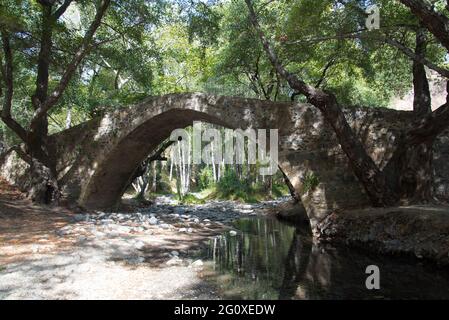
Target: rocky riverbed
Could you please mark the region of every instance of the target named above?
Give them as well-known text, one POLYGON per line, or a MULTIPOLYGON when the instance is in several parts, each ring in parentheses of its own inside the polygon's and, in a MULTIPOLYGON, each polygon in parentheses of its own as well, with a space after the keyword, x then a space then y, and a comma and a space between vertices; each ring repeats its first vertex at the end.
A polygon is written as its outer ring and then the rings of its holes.
POLYGON ((160 198, 154 205, 131 212, 98 212, 74 213, 64 210, 51 209, 38 211, 26 200, 14 201, 15 206, 21 203, 20 213, 8 215, 8 210, 14 210, 11 203, 3 203, 0 218, 0 299, 204 299, 219 299, 214 287, 203 281, 199 275, 203 267, 203 262, 198 255, 203 243, 215 235, 225 232, 235 232, 230 226, 230 222, 241 217, 261 215, 287 199, 251 205, 224 201, 211 202, 205 205, 185 206, 173 205, 171 198, 160 198), (22 222, 23 226, 11 227, 22 222), (25 214, 28 220, 24 221, 25 214))

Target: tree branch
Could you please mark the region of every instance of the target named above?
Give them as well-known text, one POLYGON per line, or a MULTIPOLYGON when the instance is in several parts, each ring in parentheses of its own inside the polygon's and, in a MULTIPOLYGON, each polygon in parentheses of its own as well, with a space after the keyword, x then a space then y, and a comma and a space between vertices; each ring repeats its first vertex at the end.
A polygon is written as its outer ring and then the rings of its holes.
MULTIPOLYGON (((427 75, 423 64, 417 61, 414 61, 413 66, 413 82, 414 92, 413 109, 416 117, 422 117, 427 114, 432 112, 431 107, 431 98, 428 79, 427 80, 427 75)), ((426 51, 427 41, 425 29, 421 27, 416 33, 416 43, 415 54, 419 57, 424 57, 426 51)))
POLYGON ((430 69, 433 70, 442 76, 448 79, 449 79, 449 70, 444 68, 442 68, 427 59, 423 56, 419 55, 416 55, 412 50, 400 43, 392 39, 384 38, 384 41, 389 44, 397 48, 407 56, 410 58, 414 61, 422 64, 426 66, 430 69))
POLYGON ((406 141, 409 145, 421 143, 427 141, 425 140, 433 139, 445 130, 449 125, 449 82, 448 80, 446 89, 447 91, 446 103, 444 104, 427 116, 419 120, 413 125, 412 129, 407 132, 406 137, 406 141))
POLYGON ((147 161, 148 163, 154 161, 166 161, 167 159, 168 158, 164 157, 161 156, 164 151, 174 143, 174 141, 169 140, 165 142, 164 142, 160 148, 147 159, 147 161))
POLYGON ((131 180, 130 178, 131 184, 136 179, 139 177, 143 176, 147 170, 149 164, 154 161, 166 161, 167 159, 168 158, 164 157, 161 156, 164 151, 176 141, 167 140, 167 141, 163 143, 157 151, 156 151, 138 166, 133 174, 131 180))
POLYGON ((421 63, 449 80, 449 70, 444 68, 440 67, 423 56, 419 56, 415 54, 412 50, 401 43, 388 37, 376 36, 366 33, 367 29, 362 29, 353 32, 324 37, 320 37, 309 39, 293 41, 285 44, 292 44, 304 42, 306 43, 315 42, 320 42, 332 40, 355 39, 364 39, 362 38, 370 39, 386 43, 400 50, 401 52, 414 61, 421 63))
POLYGON ((1 66, 2 70, 3 80, 6 86, 6 95, 5 93, 3 108, 1 114, 1 118, 4 123, 12 130, 25 142, 27 141, 27 133, 25 129, 17 122, 12 118, 11 113, 12 102, 14 89, 13 82, 13 59, 9 36, 6 32, 2 30, 1 33, 1 37, 3 45, 3 49, 5 57, 5 67, 1 66))
POLYGON ((334 65, 336 60, 335 57, 332 57, 327 63, 324 68, 322 72, 321 76, 317 82, 315 86, 315 87, 319 88, 326 77, 328 70, 334 65))
POLYGON ((265 51, 269 59, 278 72, 289 84, 291 88, 305 95, 309 102, 320 110, 325 120, 333 129, 336 134, 339 143, 342 149, 347 156, 355 174, 363 185, 373 205, 377 206, 392 205, 396 203, 398 198, 386 184, 385 177, 368 154, 363 145, 354 133, 347 121, 343 112, 334 95, 309 85, 284 68, 263 32, 256 16, 251 0, 245 0, 249 11, 251 21, 257 33, 265 51))
POLYGON ((420 0, 400 0, 405 6, 409 7, 414 15, 418 17, 421 22, 439 41, 449 52, 449 18, 444 15, 437 12, 430 6, 424 1, 420 0))
POLYGON ((34 128, 39 121, 39 119, 45 116, 50 109, 56 105, 64 92, 69 82, 83 58, 88 54, 92 47, 91 43, 95 33, 100 24, 105 13, 110 4, 111 0, 102 0, 94 19, 84 37, 81 46, 79 47, 72 60, 67 67, 66 70, 62 76, 60 81, 51 95, 46 100, 36 111, 31 124, 31 128, 34 128))
POLYGON ((62 16, 73 1, 74 0, 65 0, 63 4, 57 9, 53 15, 54 19, 57 20, 62 16))
POLYGON ((2 30, 1 33, 1 37, 3 45, 3 49, 5 57, 5 67, 2 66, 2 73, 3 81, 5 82, 6 90, 2 112, 2 117, 7 117, 11 115, 11 110, 13 94, 13 63, 12 52, 10 44, 10 40, 9 36, 6 32, 2 30))

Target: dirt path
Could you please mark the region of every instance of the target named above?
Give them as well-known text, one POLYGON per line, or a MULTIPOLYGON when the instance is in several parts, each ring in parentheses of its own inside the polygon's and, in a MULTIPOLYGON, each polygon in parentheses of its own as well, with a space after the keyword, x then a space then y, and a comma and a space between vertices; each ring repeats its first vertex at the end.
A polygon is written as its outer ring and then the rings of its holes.
POLYGON ((135 214, 121 214, 116 220, 113 215, 102 219, 93 219, 86 215, 75 214, 66 209, 35 206, 23 198, 19 192, 0 180, 0 299, 196 299, 217 299, 214 289, 208 284, 201 280, 202 262, 195 257, 200 243, 223 228, 221 225, 210 222, 190 226, 190 221, 160 220, 152 226, 150 219, 157 217, 146 215, 145 221, 136 222, 135 214), (180 232, 181 226, 189 227, 189 232, 180 232))

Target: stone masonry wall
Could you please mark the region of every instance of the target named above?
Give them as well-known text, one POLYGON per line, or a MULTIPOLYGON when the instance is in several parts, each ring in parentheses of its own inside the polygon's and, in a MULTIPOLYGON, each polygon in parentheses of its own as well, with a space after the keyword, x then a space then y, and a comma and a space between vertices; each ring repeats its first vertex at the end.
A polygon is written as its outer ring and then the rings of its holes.
MULTIPOLYGON (((52 136, 59 155, 57 170, 60 184, 68 201, 89 208, 111 208, 120 198, 136 166, 175 129, 191 125, 193 121, 209 122, 231 128, 279 129, 279 163, 299 194, 313 226, 335 210, 360 208, 370 205, 362 187, 354 175, 333 131, 324 121, 319 111, 311 105, 297 103, 275 102, 229 97, 219 97, 203 94, 173 94, 160 97, 152 97, 137 105, 126 107, 52 136), (304 187, 305 183, 312 176, 316 177, 317 185, 311 190, 304 187)), ((377 108, 346 108, 345 112, 348 121, 366 147, 375 162, 382 168, 386 165, 393 151, 394 142, 403 125, 411 119, 411 113, 377 108)), ((440 198, 449 200, 449 151, 448 144, 449 134, 440 136, 436 144, 435 163, 435 189, 440 198)), ((13 153, 0 161, 1 174, 10 181, 26 189, 26 164, 17 159, 13 153)))

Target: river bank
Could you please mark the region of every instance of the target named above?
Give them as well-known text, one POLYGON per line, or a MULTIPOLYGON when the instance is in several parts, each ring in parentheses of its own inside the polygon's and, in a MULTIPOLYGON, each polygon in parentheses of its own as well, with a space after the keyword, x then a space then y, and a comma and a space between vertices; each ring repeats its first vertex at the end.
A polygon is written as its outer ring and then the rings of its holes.
POLYGON ((414 257, 421 260, 427 260, 440 266, 449 266, 449 207, 445 206, 428 205, 422 206, 417 205, 391 208, 372 208, 332 213, 317 226, 318 232, 318 240, 327 243, 340 244, 389 255, 414 257))
POLYGON ((386 209, 371 211, 361 210, 328 216, 329 220, 323 221, 320 239, 313 239, 302 221, 302 228, 295 224, 281 222, 273 216, 291 219, 295 213, 288 198, 256 204, 245 204, 229 201, 213 201, 200 205, 179 205, 169 197, 159 197, 154 205, 138 208, 131 206, 118 212, 74 212, 64 208, 35 206, 13 188, 3 185, 0 194, 0 299, 345 299, 448 298, 449 276, 447 269, 439 269, 423 261, 445 247, 437 247, 447 239, 446 211, 433 209, 424 214, 424 208, 408 208, 406 213, 386 209), (382 275, 382 290, 378 292, 367 291, 365 286, 366 266, 379 265, 382 275), (425 249, 416 252, 417 245, 425 249), (362 248, 358 252, 351 247, 362 248), (399 257, 388 257, 393 253, 399 257))
POLYGON ((215 287, 199 277, 204 264, 198 255, 205 241, 214 236, 230 230, 229 222, 240 217, 255 215, 254 207, 227 202, 218 202, 194 207, 166 204, 156 205, 131 212, 106 213, 102 212, 76 213, 64 208, 35 206, 12 188, 10 192, 2 192, 0 196, 0 299, 219 299, 215 287))

